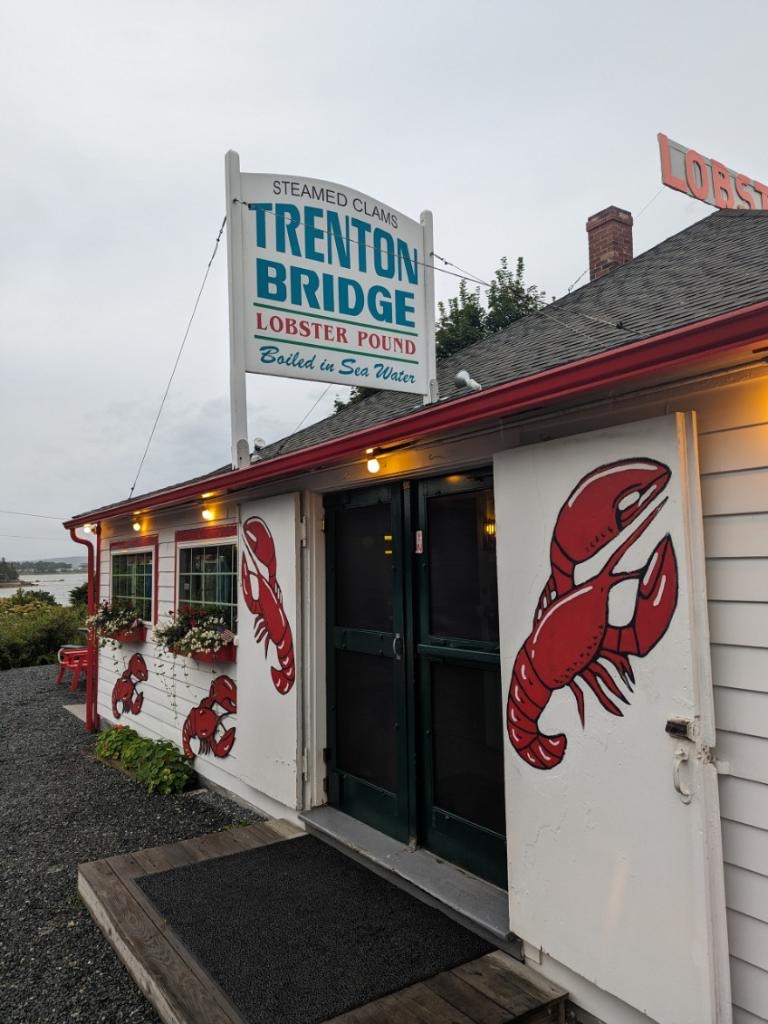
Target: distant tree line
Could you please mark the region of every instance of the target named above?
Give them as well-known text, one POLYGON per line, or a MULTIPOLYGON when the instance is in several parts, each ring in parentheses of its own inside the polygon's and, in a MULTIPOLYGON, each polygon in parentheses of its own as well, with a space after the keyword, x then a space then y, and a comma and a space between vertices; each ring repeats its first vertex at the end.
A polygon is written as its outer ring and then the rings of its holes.
MULTIPOLYGON (((48 574, 73 571, 72 567, 69 563, 60 561, 33 560, 7 561, 3 557, 0 561, 0 581, 13 581, 19 578, 19 573, 29 573, 48 574)), ((74 571, 84 571, 84 567, 77 567, 74 571)))
MULTIPOLYGON (((535 286, 526 284, 524 278, 524 261, 521 256, 517 259, 514 271, 510 270, 507 258, 503 256, 486 293, 485 304, 481 298, 481 288, 471 289, 465 280, 461 280, 458 295, 443 303, 438 303, 438 318, 436 322, 436 352, 438 361, 451 355, 476 342, 499 332, 517 320, 538 309, 544 304, 545 294, 535 286)), ((375 393, 376 389, 357 387, 352 389, 348 400, 336 399, 334 407, 335 413, 349 404, 356 403, 375 393)))

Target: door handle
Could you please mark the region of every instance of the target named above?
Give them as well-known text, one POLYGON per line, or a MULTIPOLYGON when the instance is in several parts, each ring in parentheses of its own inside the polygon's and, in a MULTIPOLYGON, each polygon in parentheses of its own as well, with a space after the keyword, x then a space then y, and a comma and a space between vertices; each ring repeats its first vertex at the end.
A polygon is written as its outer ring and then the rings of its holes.
POLYGON ((401 660, 402 652, 401 633, 395 633, 393 638, 392 647, 392 655, 395 660, 401 660))
POLYGON ((683 785, 681 781, 680 774, 681 768, 684 763, 688 762, 689 756, 687 751, 681 746, 677 748, 673 757, 673 785, 681 800, 685 804, 689 804, 692 798, 692 794, 689 788, 683 785))

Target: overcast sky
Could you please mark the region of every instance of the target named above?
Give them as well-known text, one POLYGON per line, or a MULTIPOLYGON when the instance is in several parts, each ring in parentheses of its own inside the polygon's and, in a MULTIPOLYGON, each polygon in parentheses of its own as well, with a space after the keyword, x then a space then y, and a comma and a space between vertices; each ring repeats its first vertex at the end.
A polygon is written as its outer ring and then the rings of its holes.
MULTIPOLYGON (((127 496, 224 213, 223 157, 229 147, 240 152, 242 170, 319 177, 357 188, 412 216, 433 209, 436 252, 487 280, 503 255, 525 257, 527 278, 552 296, 562 295, 587 266, 585 218, 612 203, 641 214, 635 225, 636 255, 710 212, 707 206, 666 189, 661 193, 656 133, 660 131, 757 179, 768 180, 765 67, 766 0, 744 0, 733 9, 716 0, 645 0, 641 3, 495 0, 386 0, 310 0, 62 2, 4 3, 0 17, 0 211, 0 509, 69 516, 127 496)), ((226 250, 220 247, 163 416, 137 488, 138 493, 204 472, 229 461, 226 250)), ((249 383, 249 433, 271 441, 292 432, 326 385, 251 376, 249 383)), ((1 513, 0 556, 37 558, 80 553, 56 522, 1 513)), ((438 273, 438 298, 454 295, 459 281, 438 273)), ((340 389, 332 389, 311 417, 327 415, 340 389)))

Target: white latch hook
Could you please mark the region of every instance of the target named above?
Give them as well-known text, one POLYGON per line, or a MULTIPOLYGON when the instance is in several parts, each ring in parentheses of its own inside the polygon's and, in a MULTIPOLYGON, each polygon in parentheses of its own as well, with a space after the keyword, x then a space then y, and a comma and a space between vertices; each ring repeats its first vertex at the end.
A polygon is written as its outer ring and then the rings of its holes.
POLYGON ((690 790, 682 785, 680 777, 681 765, 689 760, 689 754, 682 746, 677 748, 673 758, 673 785, 681 800, 685 804, 689 804, 692 798, 692 794, 690 790))

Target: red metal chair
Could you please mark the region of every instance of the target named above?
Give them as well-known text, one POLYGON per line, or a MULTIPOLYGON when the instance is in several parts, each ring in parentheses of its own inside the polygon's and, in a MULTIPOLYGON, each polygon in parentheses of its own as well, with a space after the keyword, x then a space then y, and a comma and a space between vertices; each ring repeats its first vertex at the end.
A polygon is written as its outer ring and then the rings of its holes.
POLYGON ((56 680, 57 686, 63 682, 66 671, 73 672, 68 691, 73 692, 77 690, 81 677, 88 669, 88 647, 73 645, 64 645, 59 649, 57 657, 60 668, 56 680))

